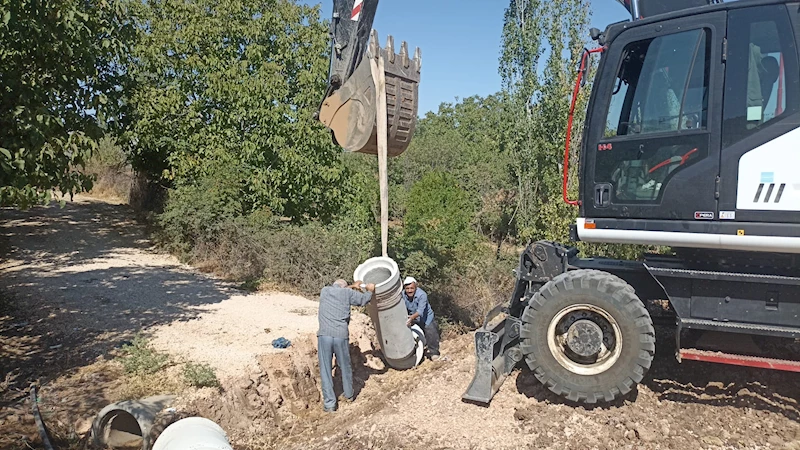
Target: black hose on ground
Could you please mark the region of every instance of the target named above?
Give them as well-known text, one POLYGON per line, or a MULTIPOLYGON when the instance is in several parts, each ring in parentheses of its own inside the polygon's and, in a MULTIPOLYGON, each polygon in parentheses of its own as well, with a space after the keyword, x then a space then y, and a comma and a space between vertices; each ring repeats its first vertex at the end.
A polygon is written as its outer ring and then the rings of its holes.
POLYGON ((38 429, 41 438, 44 446, 46 450, 54 450, 54 449, 49 439, 47 431, 39 410, 36 392, 36 386, 32 384, 31 387, 31 394, 32 410, 38 429))

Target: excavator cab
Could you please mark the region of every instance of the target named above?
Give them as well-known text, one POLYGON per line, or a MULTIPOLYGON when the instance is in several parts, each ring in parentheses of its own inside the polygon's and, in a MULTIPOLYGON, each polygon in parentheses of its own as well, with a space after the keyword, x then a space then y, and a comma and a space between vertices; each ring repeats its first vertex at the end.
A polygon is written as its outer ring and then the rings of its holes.
POLYGON ((317 115, 318 120, 331 130, 333 141, 346 151, 377 154, 377 91, 372 66, 379 58, 383 58, 387 113, 387 152, 389 157, 397 156, 406 150, 415 131, 418 108, 418 88, 420 80, 421 60, 419 47, 411 57, 406 41, 401 43, 399 55, 395 53, 393 36, 389 36, 385 48, 380 48, 377 32, 371 29, 379 0, 334 0, 333 16, 330 27, 331 49, 331 59, 327 87, 317 115))

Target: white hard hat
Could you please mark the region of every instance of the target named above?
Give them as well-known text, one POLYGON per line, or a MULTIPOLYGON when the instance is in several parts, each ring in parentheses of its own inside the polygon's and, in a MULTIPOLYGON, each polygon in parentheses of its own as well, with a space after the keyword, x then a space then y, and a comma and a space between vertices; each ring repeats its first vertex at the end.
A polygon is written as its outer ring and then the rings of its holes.
POLYGON ((416 283, 417 282, 415 278, 408 276, 410 277, 406 277, 403 283, 404 286, 408 285, 412 283, 416 283))

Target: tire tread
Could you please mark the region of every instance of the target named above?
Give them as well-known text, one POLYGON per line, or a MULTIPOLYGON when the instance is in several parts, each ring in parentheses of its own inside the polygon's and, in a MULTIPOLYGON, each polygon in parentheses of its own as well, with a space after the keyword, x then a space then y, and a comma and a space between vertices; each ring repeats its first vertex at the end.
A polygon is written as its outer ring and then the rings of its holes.
POLYGON ((560 274, 544 285, 532 297, 522 316, 523 324, 521 331, 521 346, 526 362, 538 380, 552 392, 572 402, 592 404, 599 401, 610 402, 631 392, 636 385, 641 382, 651 365, 655 352, 655 332, 650 314, 636 294, 634 288, 619 277, 606 272, 595 270, 575 270, 560 274), (603 389, 596 389, 587 391, 585 387, 581 389, 573 389, 558 383, 555 377, 547 372, 541 363, 537 361, 532 351, 536 343, 532 341, 532 327, 530 323, 536 320, 536 315, 548 302, 557 300, 560 295, 576 290, 595 290, 611 297, 632 317, 634 326, 639 335, 639 354, 628 369, 624 377, 616 382, 616 385, 603 389))

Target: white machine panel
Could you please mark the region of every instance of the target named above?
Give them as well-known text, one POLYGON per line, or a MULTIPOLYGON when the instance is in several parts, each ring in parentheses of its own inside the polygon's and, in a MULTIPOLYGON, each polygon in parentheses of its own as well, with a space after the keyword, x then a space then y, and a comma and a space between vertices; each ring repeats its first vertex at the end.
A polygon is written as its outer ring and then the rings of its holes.
POLYGON ((737 209, 748 210, 791 211, 800 211, 800 127, 787 133, 750 151, 742 156, 739 162, 737 193, 737 209))

